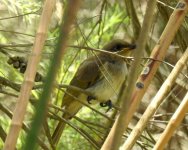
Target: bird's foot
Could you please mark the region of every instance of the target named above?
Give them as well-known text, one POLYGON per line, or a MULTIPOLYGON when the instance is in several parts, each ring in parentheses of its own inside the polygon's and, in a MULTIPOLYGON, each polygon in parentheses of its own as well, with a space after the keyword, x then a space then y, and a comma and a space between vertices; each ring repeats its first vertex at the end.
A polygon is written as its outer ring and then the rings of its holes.
POLYGON ((107 112, 111 109, 113 105, 111 100, 109 100, 105 102, 101 102, 100 105, 102 107, 108 107, 107 111, 105 112, 107 112))
POLYGON ((92 96, 88 96, 87 98, 87 102, 90 104, 92 104, 91 101, 96 99, 96 97, 92 96))

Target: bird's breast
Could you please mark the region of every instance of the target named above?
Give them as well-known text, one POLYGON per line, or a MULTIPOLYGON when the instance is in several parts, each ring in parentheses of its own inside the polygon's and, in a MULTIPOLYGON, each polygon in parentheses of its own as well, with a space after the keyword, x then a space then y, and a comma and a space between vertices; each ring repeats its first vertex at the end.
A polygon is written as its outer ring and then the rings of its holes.
POLYGON ((124 82, 127 71, 126 63, 123 61, 115 61, 113 60, 105 63, 100 67, 101 75, 100 79, 91 87, 87 89, 89 91, 100 101, 102 102, 110 99, 114 96, 118 95, 118 94, 123 82, 124 82))

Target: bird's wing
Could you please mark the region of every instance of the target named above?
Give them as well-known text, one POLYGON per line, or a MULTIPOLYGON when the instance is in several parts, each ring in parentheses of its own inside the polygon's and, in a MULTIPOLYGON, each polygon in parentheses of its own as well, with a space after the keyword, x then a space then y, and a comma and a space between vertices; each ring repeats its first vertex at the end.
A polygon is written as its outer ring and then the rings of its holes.
POLYGON ((85 89, 91 86, 95 83, 96 80, 98 80, 101 74, 100 69, 101 63, 98 62, 95 58, 96 57, 92 57, 92 59, 89 59, 83 62, 78 69, 78 70, 75 75, 75 76, 71 82, 71 84, 83 89, 85 89))
MULTIPOLYGON (((98 58, 94 57, 90 57, 92 58, 87 59, 82 63, 81 64, 78 69, 70 83, 70 85, 72 85, 82 89, 86 89, 96 83, 96 81, 100 79, 101 75, 101 73, 100 68, 103 63, 104 65, 105 60, 103 59, 99 60, 101 61, 99 62, 98 58)), ((64 95, 62 106, 66 106, 70 104, 72 100, 70 100, 70 94, 74 96, 77 97, 80 93, 81 92, 74 91, 70 89, 66 89, 68 90, 65 92, 69 93, 69 95, 67 94, 64 95)))

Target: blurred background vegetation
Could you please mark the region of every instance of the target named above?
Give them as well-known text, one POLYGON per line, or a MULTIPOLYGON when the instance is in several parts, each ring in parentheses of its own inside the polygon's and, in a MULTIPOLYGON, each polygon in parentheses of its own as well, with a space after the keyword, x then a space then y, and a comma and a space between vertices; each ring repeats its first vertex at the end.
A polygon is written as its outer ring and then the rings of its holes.
MULTIPOLYGON (((95 48, 101 48, 112 39, 124 39, 130 42, 135 43, 138 37, 146 6, 147 0, 133 1, 123 0, 84 0, 77 15, 77 19, 71 30, 72 35, 69 42, 70 46, 78 46, 79 48, 68 47, 58 74, 57 82, 60 84, 68 84, 72 78, 77 68, 82 61, 92 54, 92 52, 82 49, 85 46, 95 48)), ((16 64, 11 65, 7 62, 13 57, 21 57, 26 62, 32 48, 38 23, 43 5, 43 1, 33 0, 1 0, 0 3, 0 138, 0 149, 2 149, 5 138, 9 128, 11 115, 15 105, 19 91, 19 87, 23 80, 23 75, 16 64)), ((74 150, 90 150, 99 148, 107 135, 109 128, 113 122, 115 111, 114 109, 106 113, 106 108, 102 108, 98 105, 94 105, 93 108, 98 110, 105 114, 108 118, 97 113, 86 107, 82 108, 76 119, 71 120, 72 125, 77 128, 79 132, 73 128, 67 125, 66 129, 58 145, 57 149, 74 150)), ((143 149, 147 150, 152 148, 160 134, 164 129, 170 118, 180 103, 184 95, 188 88, 187 83, 187 68, 183 68, 184 75, 179 76, 170 92, 166 97, 166 99, 150 122, 134 148, 136 150, 143 149)), ((160 67, 153 81, 144 97, 140 106, 135 114, 129 129, 125 135, 126 138, 142 114, 153 97, 169 74, 175 64, 185 50, 188 44, 188 17, 186 17, 167 53, 165 61, 160 67)), ((57 0, 48 35, 42 55, 42 59, 39 66, 38 71, 42 76, 46 75, 49 63, 58 37, 61 20, 66 4, 66 0, 57 0)), ((145 58, 149 57, 152 50, 164 28, 171 14, 177 3, 177 1, 162 0, 158 2, 154 20, 144 55, 145 58)), ((169 142, 168 149, 175 148, 176 145, 178 149, 186 149, 188 146, 188 119, 187 115, 180 127, 169 142)), ((32 102, 28 107, 24 122, 27 129, 31 122, 35 104, 41 91, 40 87, 39 89, 33 90, 31 98, 32 102)), ((56 122, 55 114, 61 116, 57 109, 49 108, 49 115, 46 122, 48 130, 53 132, 56 122)), ((50 103, 54 106, 60 106, 65 89, 56 89, 52 96, 50 103)), ((40 134, 40 137, 46 146, 51 150, 47 132, 44 127, 40 134)), ((17 147, 19 150, 24 143, 27 133, 23 129, 17 143, 17 147)), ((44 83, 37 81, 35 85, 40 85, 44 83)), ((143 59, 141 66, 148 59, 143 59)), ((128 63, 128 67, 131 63, 131 62, 128 63)))

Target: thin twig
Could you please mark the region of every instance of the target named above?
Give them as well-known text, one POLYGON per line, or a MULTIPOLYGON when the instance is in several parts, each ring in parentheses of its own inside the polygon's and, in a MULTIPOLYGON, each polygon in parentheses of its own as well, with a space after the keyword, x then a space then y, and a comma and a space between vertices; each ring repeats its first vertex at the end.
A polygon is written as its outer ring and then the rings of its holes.
POLYGON ((1 18, 0 19, 1 20, 14 19, 19 17, 23 17, 23 16, 35 14, 38 15, 37 13, 41 10, 41 8, 39 9, 38 10, 33 12, 29 12, 27 13, 14 16, 1 18))
POLYGON ((57 114, 53 113, 55 112, 49 111, 50 113, 60 121, 66 122, 66 124, 67 124, 77 131, 79 133, 87 140, 90 142, 88 143, 90 143, 97 149, 99 149, 99 147, 97 143, 94 139, 90 139, 92 138, 87 135, 89 134, 85 134, 87 133, 82 130, 80 130, 82 129, 74 126, 76 125, 74 125, 69 121, 61 117, 57 116, 57 114))

